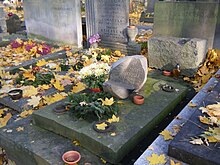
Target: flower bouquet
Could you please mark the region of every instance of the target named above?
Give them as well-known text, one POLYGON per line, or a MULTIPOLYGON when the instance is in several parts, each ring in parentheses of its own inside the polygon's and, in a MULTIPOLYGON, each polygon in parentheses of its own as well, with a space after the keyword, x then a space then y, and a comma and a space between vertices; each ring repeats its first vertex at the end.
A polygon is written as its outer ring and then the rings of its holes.
POLYGON ((101 39, 99 34, 96 34, 92 35, 89 39, 90 47, 93 48, 97 48, 98 47, 98 43, 102 40, 101 39))

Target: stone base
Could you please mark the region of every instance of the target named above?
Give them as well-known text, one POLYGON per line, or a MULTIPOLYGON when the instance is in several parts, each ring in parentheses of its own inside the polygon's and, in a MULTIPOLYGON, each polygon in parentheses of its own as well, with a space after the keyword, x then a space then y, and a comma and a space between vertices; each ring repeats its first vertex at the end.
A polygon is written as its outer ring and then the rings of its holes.
POLYGON ((85 148, 97 155, 112 163, 117 163, 128 153, 136 146, 138 142, 144 138, 154 127, 158 123, 182 100, 185 95, 187 91, 187 87, 182 85, 171 78, 162 76, 161 73, 157 73, 151 72, 145 85, 144 89, 141 93, 145 98, 145 103, 142 105, 137 105, 133 104, 130 100, 125 100, 123 105, 119 105, 120 113, 118 116, 120 117, 120 123, 114 123, 116 130, 116 136, 111 136, 110 133, 98 133, 93 130, 93 121, 79 120, 73 116, 68 113, 59 116, 52 112, 52 109, 60 104, 68 100, 64 100, 51 105, 41 110, 37 111, 33 114, 34 123, 38 126, 43 128, 54 132, 70 139, 75 139, 79 140, 81 145, 85 148), (174 88, 179 89, 179 92, 166 92, 160 89, 160 85, 165 83, 172 85, 174 88))
MULTIPOLYGON (((218 165, 220 164, 219 153, 220 144, 218 143, 209 143, 209 146, 199 145, 194 145, 190 143, 189 142, 192 137, 197 137, 205 131, 197 126, 198 125, 199 125, 203 128, 207 128, 208 131, 208 129, 207 125, 203 124, 199 121, 199 116, 204 116, 200 110, 196 110, 194 114, 192 116, 188 121, 181 129, 181 130, 170 144, 169 147, 168 154, 173 157, 184 162, 194 165, 218 165), (194 124, 190 121, 192 121, 197 124, 194 124)), ((213 104, 217 102, 220 102, 220 98, 218 97, 220 90, 220 81, 219 81, 210 94, 207 95, 207 96, 201 104, 201 105, 197 106, 198 108, 204 106, 204 105, 213 104)))
POLYGON ((64 152, 71 150, 75 150, 81 153, 82 158, 78 164, 83 165, 86 163, 90 163, 96 165, 101 165, 102 163, 100 159, 94 155, 87 151, 81 147, 73 145, 72 141, 57 135, 49 131, 34 126, 30 123, 30 119, 23 119, 1 129, 0 130, 0 147, 6 150, 6 153, 9 159, 14 161, 18 165, 62 165, 64 164, 61 157, 64 152), (19 127, 23 127, 24 131, 19 132, 15 129, 19 127), (7 133, 7 130, 12 130, 12 132, 7 133))
POLYGON ((104 41, 106 42, 101 42, 99 45, 102 47, 109 48, 114 51, 116 50, 120 50, 123 54, 128 55, 139 55, 141 51, 141 46, 140 44, 136 44, 122 43, 116 43, 108 42, 104 41))
POLYGON ((154 37, 149 40, 148 45, 148 58, 149 66, 152 67, 172 71, 178 63, 179 65, 180 63, 181 74, 188 76, 193 76, 197 71, 200 65, 204 60, 206 56, 207 50, 207 41, 202 39, 192 38, 194 39, 187 38, 165 37, 154 37))

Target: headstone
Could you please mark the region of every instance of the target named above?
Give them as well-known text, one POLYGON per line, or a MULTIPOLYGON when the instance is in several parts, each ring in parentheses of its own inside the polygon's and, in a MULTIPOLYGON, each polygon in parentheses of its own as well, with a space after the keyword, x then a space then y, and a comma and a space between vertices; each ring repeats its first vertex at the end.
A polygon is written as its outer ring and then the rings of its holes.
POLYGON ((14 14, 13 15, 9 17, 6 21, 7 28, 7 32, 10 34, 15 33, 21 30, 21 21, 19 17, 17 16, 19 15, 14 14))
POLYGON ((82 47, 82 30, 81 15, 80 0, 46 0, 48 1, 42 0, 24 0, 24 14, 27 31, 29 36, 33 36, 42 39, 48 39, 54 41, 56 41, 73 45, 73 46, 82 47))
POLYGON ((0 33, 6 33, 7 31, 6 22, 5 18, 4 7, 0 6, 0 33))
POLYGON ((144 56, 138 55, 134 55, 136 56, 127 56, 121 59, 113 64, 110 73, 110 77, 108 81, 103 84, 104 88, 104 90, 112 94, 112 95, 121 99, 125 99, 129 96, 130 92, 137 92, 142 88, 145 83, 147 79, 147 72, 148 74, 147 65, 147 60, 144 56))
POLYGON ((149 40, 148 45, 148 54, 149 66, 152 67, 172 71, 178 63, 180 65, 181 73, 182 74, 188 76, 192 76, 196 73, 198 68, 205 58, 206 57, 207 49, 207 42, 206 40, 193 38, 193 39, 188 38, 166 37, 154 37, 149 40))
POLYGON ((86 0, 86 17, 87 37, 88 39, 94 34, 98 33, 101 37, 101 41, 100 46, 111 48, 113 50, 117 50, 119 49, 124 53, 128 54, 128 52, 132 52, 130 54, 139 52, 139 48, 135 47, 136 46, 130 47, 127 45, 127 41, 128 42, 126 33, 127 27, 129 24, 129 0, 86 0))
POLYGON ((218 10, 218 3, 212 2, 201 2, 194 2, 158 2, 155 4, 154 19, 154 36, 168 36, 184 38, 202 38, 208 40, 208 48, 213 48, 213 43, 217 20, 218 10))

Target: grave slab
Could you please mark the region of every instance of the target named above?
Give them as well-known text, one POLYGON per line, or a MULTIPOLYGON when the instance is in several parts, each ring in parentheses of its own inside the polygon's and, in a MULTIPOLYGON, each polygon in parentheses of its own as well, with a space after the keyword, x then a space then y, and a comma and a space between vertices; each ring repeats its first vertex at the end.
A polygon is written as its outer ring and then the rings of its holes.
POLYGON ((195 165, 219 165, 220 163, 219 155, 220 151, 220 144, 218 143, 209 143, 209 146, 199 145, 194 145, 189 142, 191 139, 197 137, 203 133, 205 131, 204 130, 200 128, 206 128, 208 131, 208 126, 204 124, 202 124, 199 120, 199 116, 204 116, 204 114, 202 114, 201 110, 197 109, 200 107, 203 107, 205 103, 205 105, 213 104, 217 102, 220 102, 219 94, 220 90, 220 81, 218 81, 213 90, 207 94, 206 98, 203 101, 201 105, 200 104, 188 121, 170 144, 169 147, 168 151, 168 155, 169 155, 184 162, 195 165), (199 125, 200 127, 197 126, 199 125))
POLYGON ((150 73, 147 81, 145 87, 141 93, 145 98, 145 103, 142 105, 137 105, 133 104, 130 100, 125 100, 123 105, 119 106, 120 112, 119 116, 121 122, 113 124, 116 126, 116 136, 112 137, 109 133, 105 134, 95 132, 92 127, 93 125, 93 121, 78 120, 73 116, 68 113, 58 116, 52 112, 52 109, 60 104, 62 104, 68 100, 66 99, 56 103, 34 113, 33 116, 34 123, 38 126, 43 128, 54 132, 70 139, 75 139, 79 140, 81 145, 90 151, 99 156, 112 163, 116 163, 120 161, 127 153, 131 151, 140 140, 149 133, 151 129, 165 117, 183 98, 186 94, 188 88, 175 80, 171 78, 162 76, 161 73, 150 73), (161 90, 160 85, 165 83, 171 85, 180 92, 169 93, 161 90))
MULTIPOLYGON (((163 137, 164 136, 159 135, 155 140, 150 146, 146 146, 147 149, 144 152, 136 161, 134 164, 135 165, 149 165, 149 161, 145 158, 152 156, 153 153, 160 155, 163 154, 165 155, 167 161, 164 163, 162 164, 165 165, 170 165, 170 161, 168 160, 175 160, 176 163, 180 163, 183 165, 188 165, 188 163, 184 163, 179 161, 172 157, 168 156, 168 148, 171 141, 165 141, 163 137)), ((184 119, 182 120, 176 118, 164 129, 173 132, 173 127, 175 127, 179 125, 184 125, 187 121, 197 110, 196 108, 188 106, 185 106, 183 110, 178 114, 178 117, 184 119)), ((215 87, 219 80, 213 77, 208 82, 200 91, 191 101, 195 104, 198 105, 202 105, 203 103, 203 101, 208 95, 207 91, 210 90, 210 87, 215 87)), ((219 71, 215 74, 220 74, 220 69, 219 71)), ((174 153, 177 154, 177 153, 178 152, 174 153)), ((189 163, 192 164, 194 163, 189 163)))
POLYGON ((63 153, 70 150, 74 150, 79 151, 82 157, 81 160, 78 164, 83 165, 86 163, 89 163, 97 165, 103 164, 100 159, 86 150, 81 147, 73 145, 72 141, 60 136, 53 133, 32 125, 31 122, 31 118, 30 118, 20 120, 5 127, 0 130, 0 146, 6 150, 6 153, 9 159, 14 161, 18 165, 62 165, 64 164, 61 158, 63 153), (15 129, 19 127, 23 127, 24 131, 19 132, 15 129), (11 130, 8 132, 6 131, 11 130))

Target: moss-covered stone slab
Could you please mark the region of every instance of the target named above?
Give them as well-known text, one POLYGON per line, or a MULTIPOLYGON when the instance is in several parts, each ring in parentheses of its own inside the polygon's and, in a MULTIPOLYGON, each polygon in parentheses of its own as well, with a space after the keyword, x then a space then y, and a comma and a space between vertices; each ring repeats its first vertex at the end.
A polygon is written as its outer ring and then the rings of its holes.
POLYGON ((70 139, 75 139, 79 140, 81 145, 90 151, 99 156, 112 163, 116 163, 120 161, 123 157, 135 147, 137 143, 151 131, 157 123, 158 123, 183 99, 187 91, 187 87, 172 78, 162 76, 161 74, 151 73, 149 75, 143 91, 141 93, 145 98, 145 103, 142 105, 136 105, 132 103, 129 99, 124 101, 124 104, 120 105, 120 113, 119 115, 120 119, 120 123, 114 123, 116 130, 116 136, 111 136, 111 133, 98 133, 94 131, 93 126, 94 121, 79 120, 69 113, 61 115, 57 115, 51 111, 52 109, 60 104, 67 101, 67 99, 56 103, 34 113, 33 118, 35 124, 43 128, 54 132, 70 139), (176 89, 179 89, 174 92, 166 92, 160 89, 160 85, 165 83, 172 86, 176 89))
POLYGON ((86 163, 90 163, 96 165, 101 165, 103 164, 99 157, 95 156, 95 155, 79 146, 75 146, 72 141, 48 131, 32 125, 30 122, 30 118, 26 119, 23 119, 1 129, 0 130, 0 147, 5 148, 7 156, 10 160, 15 161, 16 165, 63 165, 62 156, 66 151, 73 150, 79 151, 82 157, 78 165, 83 165, 86 163), (15 129, 19 127, 23 127, 24 131, 19 132, 15 129))

